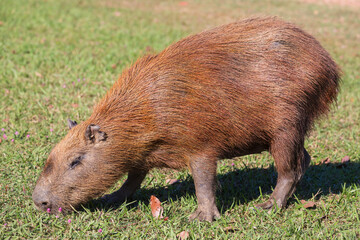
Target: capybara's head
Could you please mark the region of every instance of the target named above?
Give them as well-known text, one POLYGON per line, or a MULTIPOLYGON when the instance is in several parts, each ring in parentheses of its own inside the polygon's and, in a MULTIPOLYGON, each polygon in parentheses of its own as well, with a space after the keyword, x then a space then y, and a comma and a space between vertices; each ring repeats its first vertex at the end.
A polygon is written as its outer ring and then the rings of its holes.
POLYGON ((108 135, 97 125, 84 122, 78 125, 75 121, 68 120, 69 124, 70 130, 63 140, 57 144, 51 152, 47 160, 43 171, 38 180, 32 196, 35 205, 41 210, 55 212, 60 207, 65 211, 69 211, 75 208, 93 198, 98 196, 113 184, 119 177, 121 173, 114 171, 114 166, 111 161, 106 161, 106 155, 109 155, 109 146, 108 135))

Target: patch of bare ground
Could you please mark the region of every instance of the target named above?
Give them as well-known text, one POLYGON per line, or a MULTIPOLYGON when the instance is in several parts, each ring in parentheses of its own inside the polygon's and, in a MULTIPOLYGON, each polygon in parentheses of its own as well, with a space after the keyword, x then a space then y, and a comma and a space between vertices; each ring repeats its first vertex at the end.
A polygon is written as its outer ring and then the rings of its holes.
POLYGON ((358 0, 301 0, 304 2, 320 4, 337 5, 349 7, 353 7, 360 8, 360 1, 358 0))

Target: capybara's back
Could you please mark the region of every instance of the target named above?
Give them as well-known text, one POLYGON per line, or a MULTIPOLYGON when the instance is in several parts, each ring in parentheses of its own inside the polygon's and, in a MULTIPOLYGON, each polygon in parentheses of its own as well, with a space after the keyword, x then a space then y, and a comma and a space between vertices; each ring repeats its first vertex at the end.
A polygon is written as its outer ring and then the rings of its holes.
POLYGON ((150 168, 159 167, 178 168, 188 166, 193 174, 199 206, 197 211, 189 218, 211 221, 220 215, 215 205, 216 163, 218 159, 239 156, 268 150, 274 158, 278 174, 278 181, 274 191, 269 200, 258 207, 270 208, 276 203, 279 207, 283 207, 310 163, 310 157, 304 148, 304 139, 314 120, 323 113, 327 112, 331 103, 335 100, 339 85, 339 69, 329 55, 314 38, 293 25, 274 18, 257 18, 225 25, 186 38, 172 45, 157 55, 143 57, 123 73, 119 79, 97 106, 89 119, 73 128, 57 148, 73 151, 74 142, 84 131, 88 144, 97 144, 97 158, 105 167, 90 175, 92 181, 102 176, 98 187, 101 191, 94 193, 95 187, 91 187, 92 193, 76 199, 88 199, 103 191, 124 173, 128 173, 128 179, 120 190, 106 197, 107 200, 114 201, 126 199, 137 189, 150 168))

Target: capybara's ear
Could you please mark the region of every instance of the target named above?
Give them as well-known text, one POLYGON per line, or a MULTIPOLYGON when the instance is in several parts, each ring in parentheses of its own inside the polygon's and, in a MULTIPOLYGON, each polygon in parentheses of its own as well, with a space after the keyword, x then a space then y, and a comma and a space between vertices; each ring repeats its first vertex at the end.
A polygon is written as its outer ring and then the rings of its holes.
POLYGON ((77 125, 77 122, 75 121, 70 120, 72 119, 67 119, 69 129, 71 129, 77 125))
POLYGON ((101 141, 105 141, 107 138, 107 134, 104 132, 100 131, 100 127, 98 125, 90 124, 87 128, 85 133, 85 137, 88 142, 91 143, 96 143, 101 141))

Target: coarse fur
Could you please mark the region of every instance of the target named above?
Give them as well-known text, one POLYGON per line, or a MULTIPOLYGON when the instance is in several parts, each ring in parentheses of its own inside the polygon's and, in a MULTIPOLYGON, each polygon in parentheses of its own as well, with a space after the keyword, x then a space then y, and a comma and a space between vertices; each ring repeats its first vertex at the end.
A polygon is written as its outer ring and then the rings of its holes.
POLYGON ((156 55, 149 55, 140 59, 122 73, 119 79, 95 108, 89 119, 79 124, 69 121, 70 131, 65 137, 51 152, 33 194, 35 204, 41 209, 61 207, 68 210, 102 194, 122 176, 128 173, 128 179, 120 190, 103 198, 109 202, 122 201, 131 196, 140 185, 147 172, 154 168, 190 168, 193 175, 199 207, 189 218, 211 221, 220 216, 215 204, 216 160, 267 151, 273 156, 278 174, 278 182, 270 199, 258 207, 271 208, 275 203, 280 207, 284 206, 310 163, 310 157, 304 148, 304 139, 315 119, 328 111, 331 104, 336 98, 339 87, 340 70, 328 54, 314 38, 294 25, 275 18, 255 18, 224 25, 180 40, 156 55))

